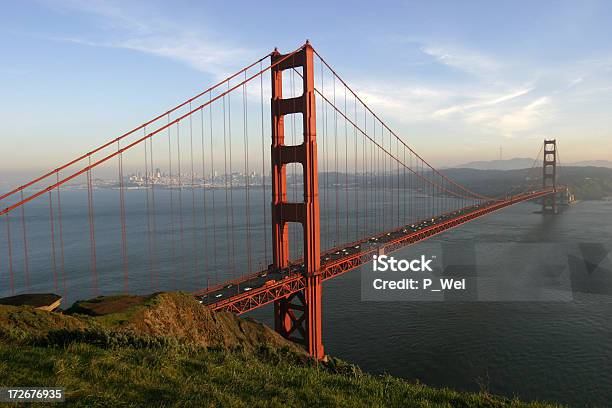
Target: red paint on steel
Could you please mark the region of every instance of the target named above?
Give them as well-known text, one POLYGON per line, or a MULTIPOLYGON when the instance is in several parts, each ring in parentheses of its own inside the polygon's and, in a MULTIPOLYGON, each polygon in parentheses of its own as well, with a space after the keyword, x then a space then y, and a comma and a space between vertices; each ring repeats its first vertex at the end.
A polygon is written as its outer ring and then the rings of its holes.
MULTIPOLYGON (((314 79, 313 50, 309 43, 283 63, 275 65, 272 69, 272 217, 273 267, 279 269, 289 267, 289 251, 288 222, 300 222, 303 228, 305 270, 302 276, 293 278, 293 282, 304 282, 300 289, 283 296, 285 285, 281 280, 279 294, 275 299, 275 330, 285 337, 303 344, 311 355, 317 358, 324 358, 321 328, 321 294, 320 255, 320 216, 318 190, 318 181, 314 79), (304 201, 297 203, 287 203, 286 165, 292 163, 301 163, 303 171, 304 201), (282 71, 302 66, 303 94, 294 98, 282 99, 282 71), (302 113, 304 139, 301 145, 290 146, 285 145, 284 124, 284 115, 302 113)), ((286 57, 275 51, 271 56, 272 64, 286 57)), ((253 298, 256 302, 266 301, 270 295, 269 290, 264 290, 263 297, 253 298)))
MULTIPOLYGON (((556 140, 545 140, 543 147, 544 151, 542 172, 543 170, 542 185, 542 189, 551 188, 556 189, 556 165, 557 163, 556 140)), ((555 194, 543 197, 542 204, 542 214, 555 214, 558 212, 557 205, 557 198, 555 194)))

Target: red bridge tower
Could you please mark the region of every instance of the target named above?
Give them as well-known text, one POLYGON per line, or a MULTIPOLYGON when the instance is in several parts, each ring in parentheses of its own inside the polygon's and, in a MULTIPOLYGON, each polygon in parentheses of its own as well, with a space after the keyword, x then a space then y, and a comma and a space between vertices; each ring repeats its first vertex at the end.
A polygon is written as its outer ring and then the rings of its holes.
MULTIPOLYGON (((556 166, 557 162, 556 157, 556 140, 544 140, 543 165, 543 188, 546 189, 552 187, 556 192, 556 166)), ((557 205, 557 194, 550 194, 543 197, 542 204, 542 214, 555 214, 558 212, 557 205)))
MULTIPOLYGON (((306 289, 278 300, 274 302, 275 330, 288 339, 303 344, 311 355, 319 359, 323 358, 321 300, 322 282, 320 272, 320 216, 318 190, 318 176, 317 157, 313 51, 308 41, 301 51, 272 67, 272 99, 271 104, 272 126, 272 217, 273 267, 281 269, 289 266, 289 245, 288 222, 300 223, 303 229, 304 253, 306 289), (304 201, 296 203, 287 202, 286 165, 292 163, 301 163, 303 171, 304 201), (303 87, 303 95, 293 98, 282 99, 282 71, 302 67, 303 87), (286 145, 284 138, 284 117, 291 114, 302 114, 304 139, 301 145, 286 145)), ((276 51, 271 55, 272 65, 284 56, 276 51)))

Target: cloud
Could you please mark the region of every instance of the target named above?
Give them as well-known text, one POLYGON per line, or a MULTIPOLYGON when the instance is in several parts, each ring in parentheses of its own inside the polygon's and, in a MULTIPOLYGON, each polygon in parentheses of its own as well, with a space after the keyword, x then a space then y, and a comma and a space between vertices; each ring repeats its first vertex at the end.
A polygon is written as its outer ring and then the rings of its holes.
MULTIPOLYGON (((533 62, 502 59, 464 46, 440 45, 441 41, 417 41, 417 48, 424 54, 424 58, 432 57, 437 64, 451 68, 470 75, 459 81, 442 77, 443 81, 437 84, 429 80, 426 87, 419 86, 419 80, 398 80, 396 84, 389 81, 360 87, 360 92, 375 111, 382 110, 382 116, 390 115, 405 124, 420 122, 432 129, 441 129, 451 125, 450 132, 467 132, 485 137, 528 137, 535 132, 540 132, 548 124, 557 104, 563 101, 552 97, 557 91, 578 86, 583 83, 583 76, 572 70, 564 70, 560 76, 546 75, 547 70, 553 68, 533 62)), ((558 73, 558 69, 550 72, 558 73)))
POLYGON ((464 119, 467 123, 495 131, 506 137, 513 137, 520 133, 531 131, 541 126, 543 122, 550 117, 550 112, 551 98, 547 96, 543 96, 530 101, 526 105, 509 107, 501 109, 491 109, 479 111, 466 115, 464 119))
POLYGON ((583 82, 585 78, 579 77, 574 79, 568 84, 567 88, 570 88, 575 86, 583 82))
MULTIPOLYGON (((97 19, 98 36, 102 35, 103 40, 96 39, 92 33, 89 37, 63 36, 54 39, 90 46, 126 49, 175 60, 190 66, 200 71, 211 74, 220 79, 236 66, 236 60, 243 60, 245 55, 251 55, 252 51, 219 39, 201 29, 175 24, 162 17, 143 16, 139 11, 132 11, 125 7, 120 7, 108 2, 95 1, 81 2, 70 0, 48 2, 51 6, 66 12, 72 12, 89 14, 97 19)), ((96 34, 96 29, 91 31, 96 34)))
MULTIPOLYGON (((452 87, 443 87, 425 86, 415 83, 403 81, 352 81, 353 87, 363 101, 385 120, 394 119, 400 125, 423 124, 448 126, 448 123, 460 124, 479 133, 493 134, 508 137, 512 137, 536 128, 548 118, 551 97, 537 95, 533 86, 510 89, 503 92, 491 93, 488 86, 452 87), (467 101, 453 104, 453 101, 467 101)), ((325 95, 331 99, 331 85, 325 84, 325 95)), ((336 98, 343 98, 343 90, 338 90, 342 94, 336 98)), ((353 102, 349 99, 349 112, 353 102)))
POLYGON ((525 106, 517 110, 513 111, 501 116, 499 120, 501 127, 505 129, 508 132, 512 132, 528 130, 538 123, 547 113, 547 109, 551 102, 550 98, 546 96, 537 99, 525 106))
POLYGON ((367 104, 376 112, 382 114, 383 120, 387 114, 403 123, 427 120, 431 118, 432 113, 444 103, 455 96, 453 90, 422 85, 416 83, 400 81, 396 82, 389 80, 384 82, 368 80, 354 81, 352 86, 363 101, 367 104))
POLYGON ((501 95, 495 96, 491 98, 483 99, 477 102, 456 105, 441 109, 440 109, 432 113, 434 117, 442 117, 458 113, 462 113, 467 111, 481 108, 501 104, 527 94, 533 90, 533 88, 527 88, 514 91, 501 95))
POLYGON ((177 33, 171 39, 167 39, 162 36, 152 35, 140 37, 131 37, 119 40, 97 42, 80 38, 68 37, 57 38, 58 40, 96 47, 118 48, 131 50, 179 61, 200 71, 211 74, 218 78, 224 77, 236 64, 236 60, 241 60, 244 56, 246 51, 242 49, 212 45, 210 41, 205 41, 196 34, 184 33, 177 33))
POLYGON ((134 32, 140 32, 144 33, 150 31, 151 24, 142 22, 130 14, 124 7, 120 7, 110 1, 98 0, 90 0, 86 1, 74 0, 41 0, 44 4, 63 13, 70 13, 74 12, 87 14, 99 18, 99 23, 108 28, 128 30, 134 32))
POLYGON ((432 57, 442 64, 472 74, 481 74, 493 72, 498 70, 503 66, 496 60, 489 56, 473 51, 456 47, 429 45, 425 45, 420 48, 423 53, 432 57))

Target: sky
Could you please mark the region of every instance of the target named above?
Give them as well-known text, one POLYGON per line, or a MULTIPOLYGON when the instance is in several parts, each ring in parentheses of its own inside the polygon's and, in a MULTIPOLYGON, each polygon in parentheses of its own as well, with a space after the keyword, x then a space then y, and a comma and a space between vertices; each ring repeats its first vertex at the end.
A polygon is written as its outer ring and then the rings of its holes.
POLYGON ((565 162, 612 158, 612 1, 470 1, 334 2, 172 1, 112 1, 42 0, 3 2, 0 17, 0 111, 1 129, 0 172, 6 174, 47 170, 123 133, 276 48, 288 53, 307 39, 382 118, 412 147, 435 166, 450 166, 474 160, 497 160, 501 146, 504 158, 535 157, 544 138, 557 138, 565 162))

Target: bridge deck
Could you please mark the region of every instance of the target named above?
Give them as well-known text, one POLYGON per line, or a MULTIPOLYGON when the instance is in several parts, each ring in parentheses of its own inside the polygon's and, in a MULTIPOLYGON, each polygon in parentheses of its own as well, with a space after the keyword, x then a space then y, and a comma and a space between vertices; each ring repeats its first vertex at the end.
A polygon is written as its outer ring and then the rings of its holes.
MULTIPOLYGON (((324 281, 355 269, 372 260, 372 256, 382 251, 387 254, 408 245, 421 241, 475 219, 517 203, 539 198, 556 192, 552 189, 545 190, 533 191, 501 200, 487 202, 483 204, 465 207, 456 211, 370 237, 324 252, 321 257, 321 274, 324 281)), ((287 268, 279 270, 265 270, 194 293, 197 300, 215 310, 225 310, 239 314, 247 312, 304 289, 306 284, 303 274, 305 265, 300 260, 287 268)))

